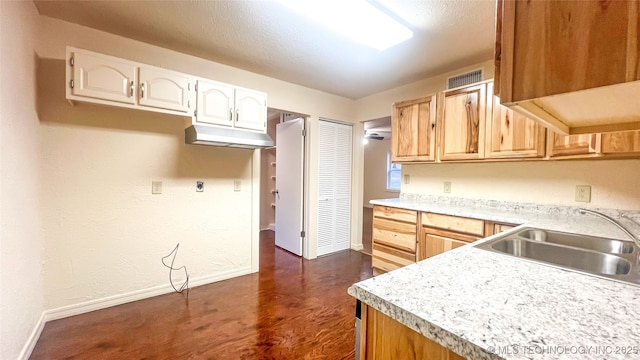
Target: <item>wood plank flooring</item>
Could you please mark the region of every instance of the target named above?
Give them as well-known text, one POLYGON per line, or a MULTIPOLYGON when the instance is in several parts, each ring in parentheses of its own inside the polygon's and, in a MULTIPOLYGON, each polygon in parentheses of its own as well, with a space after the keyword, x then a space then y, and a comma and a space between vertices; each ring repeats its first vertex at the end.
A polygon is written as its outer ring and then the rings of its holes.
POLYGON ((355 300, 345 292, 352 283, 371 277, 371 260, 369 256, 350 250, 322 257, 312 261, 303 260, 275 246, 272 231, 266 231, 261 234, 260 259, 260 273, 249 275, 191 289, 188 296, 172 293, 47 323, 30 359, 303 359, 353 359, 355 342, 354 313, 355 300))

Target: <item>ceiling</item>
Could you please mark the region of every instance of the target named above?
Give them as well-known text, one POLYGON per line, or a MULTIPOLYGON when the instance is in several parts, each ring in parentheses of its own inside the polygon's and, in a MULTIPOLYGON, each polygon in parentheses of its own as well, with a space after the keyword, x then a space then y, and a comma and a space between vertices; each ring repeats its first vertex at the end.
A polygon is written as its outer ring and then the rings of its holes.
POLYGON ((377 5, 401 20, 415 33, 412 39, 383 51, 379 51, 343 38, 324 28, 322 24, 303 17, 274 0, 163 1, 46 1, 38 0, 34 3, 41 14, 101 30, 214 61, 286 81, 353 99, 362 97, 492 58, 494 35, 495 0, 374 0, 377 5))

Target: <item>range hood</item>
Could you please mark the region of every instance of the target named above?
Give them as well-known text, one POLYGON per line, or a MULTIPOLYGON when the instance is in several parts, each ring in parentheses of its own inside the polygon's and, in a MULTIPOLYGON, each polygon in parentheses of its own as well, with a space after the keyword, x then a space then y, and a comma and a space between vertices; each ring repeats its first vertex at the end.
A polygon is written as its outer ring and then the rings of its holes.
POLYGON ((185 129, 185 144, 191 144, 230 147, 254 149, 273 146, 274 144, 272 140, 268 135, 264 133, 212 126, 200 125, 193 125, 185 129))

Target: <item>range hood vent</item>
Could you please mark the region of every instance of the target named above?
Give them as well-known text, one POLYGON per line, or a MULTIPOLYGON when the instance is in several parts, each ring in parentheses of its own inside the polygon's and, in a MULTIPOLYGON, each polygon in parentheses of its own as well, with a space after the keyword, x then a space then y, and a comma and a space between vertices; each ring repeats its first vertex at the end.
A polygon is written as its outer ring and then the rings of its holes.
POLYGON ((269 147, 274 145, 273 141, 266 133, 255 132, 214 126, 198 125, 193 125, 185 129, 185 143, 190 144, 216 146, 256 149, 257 148, 269 147))

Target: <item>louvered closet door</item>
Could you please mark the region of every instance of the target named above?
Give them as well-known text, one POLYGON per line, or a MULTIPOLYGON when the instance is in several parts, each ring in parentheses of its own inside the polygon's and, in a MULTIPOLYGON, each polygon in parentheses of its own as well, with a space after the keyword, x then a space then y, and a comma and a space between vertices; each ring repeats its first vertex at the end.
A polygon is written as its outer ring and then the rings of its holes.
POLYGON ((352 157, 352 126, 321 120, 320 119, 318 132, 319 142, 319 182, 318 187, 319 191, 318 198, 318 256, 350 248, 351 163, 352 157))

